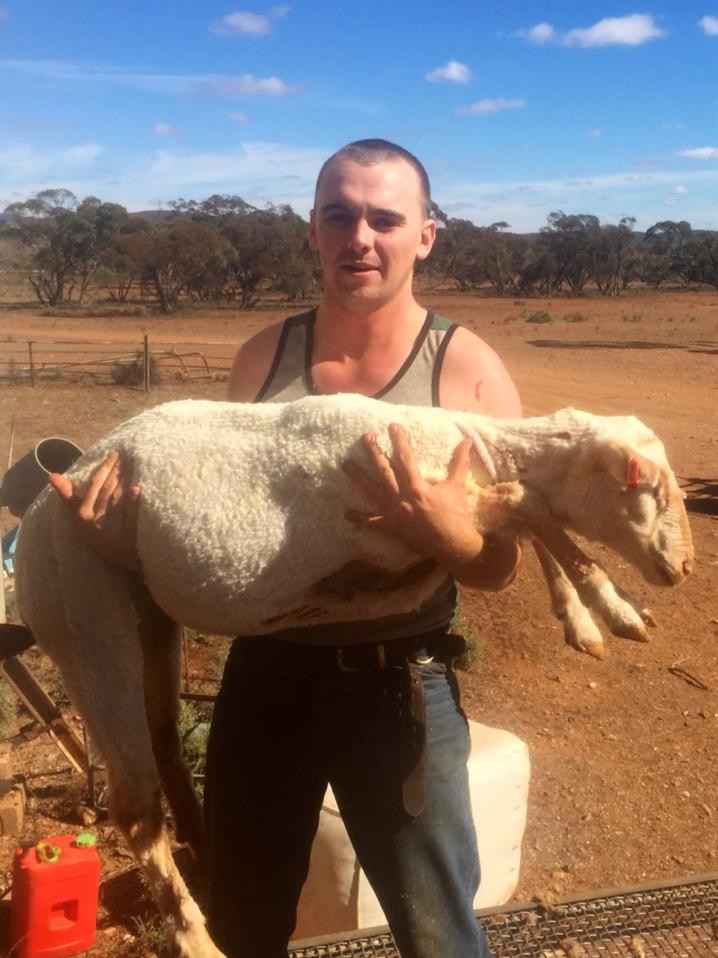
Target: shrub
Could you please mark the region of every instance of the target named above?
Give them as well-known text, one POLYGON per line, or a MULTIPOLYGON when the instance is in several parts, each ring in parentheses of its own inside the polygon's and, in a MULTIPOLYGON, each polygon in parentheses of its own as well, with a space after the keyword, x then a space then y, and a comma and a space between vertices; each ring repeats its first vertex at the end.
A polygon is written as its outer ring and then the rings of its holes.
POLYGON ((184 759, 193 772, 200 773, 204 771, 205 759, 210 723, 211 706, 204 706, 200 703, 181 700, 178 724, 178 731, 182 742, 183 754, 184 759))
MULTIPOLYGON (((124 386, 139 386, 144 384, 144 358, 142 350, 138 350, 133 360, 113 363, 110 374, 113 384, 124 386)), ((161 380, 156 360, 150 355, 150 384, 156 384, 161 380)))
POLYGON ((546 310, 540 310, 531 314, 525 318, 525 323, 544 324, 552 322, 552 317, 546 310))
POLYGON ((0 740, 5 740, 11 737, 17 731, 17 708, 18 704, 14 693, 10 686, 4 681, 0 681, 0 740))
POLYGON ((588 321, 589 317, 582 313, 577 311, 566 313, 565 320, 570 323, 577 323, 584 322, 588 321))

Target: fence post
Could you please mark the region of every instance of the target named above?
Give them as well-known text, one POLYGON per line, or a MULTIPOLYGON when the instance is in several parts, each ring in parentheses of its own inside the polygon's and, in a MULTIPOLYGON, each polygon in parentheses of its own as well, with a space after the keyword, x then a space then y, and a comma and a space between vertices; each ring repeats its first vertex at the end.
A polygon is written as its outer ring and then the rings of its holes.
POLYGON ((144 334, 144 350, 143 354, 144 358, 144 388, 145 392, 148 392, 150 387, 150 365, 149 342, 148 334, 144 334))
POLYGON ((31 386, 35 388, 35 373, 33 353, 33 341, 28 341, 29 360, 30 372, 31 386))

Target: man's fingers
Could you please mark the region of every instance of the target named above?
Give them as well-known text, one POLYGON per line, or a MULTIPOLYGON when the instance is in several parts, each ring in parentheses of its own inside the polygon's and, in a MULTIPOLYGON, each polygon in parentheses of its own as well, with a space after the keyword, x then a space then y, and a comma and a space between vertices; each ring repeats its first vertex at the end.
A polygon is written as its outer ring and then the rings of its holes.
POLYGON ((447 477, 452 481, 463 486, 467 477, 470 465, 470 455, 473 445, 473 441, 471 437, 465 437, 454 451, 449 467, 447 477))
POLYGON ((373 465, 373 471, 380 486, 395 493, 400 489, 391 463, 381 450, 376 441, 376 436, 372 433, 367 433, 361 437, 363 445, 369 455, 373 465))
POLYGON ((77 504, 79 501, 75 495, 73 483, 68 477, 60 473, 49 473, 48 478, 49 483, 55 490, 63 502, 77 504))
POLYGON ((382 515, 366 513, 356 510, 349 509, 345 511, 344 515, 347 520, 357 525, 369 526, 380 531, 386 525, 387 521, 386 517, 382 515))
POLYGON ((369 476, 358 464, 351 460, 342 463, 342 467, 347 476, 374 502, 378 505, 383 501, 383 491, 378 484, 376 480, 369 476))
POLYGON ((97 516, 104 514, 107 502, 119 481, 119 454, 113 451, 109 453, 93 474, 89 484, 86 489, 78 515, 81 519, 92 519, 97 516))
POLYGON ((392 464, 398 486, 408 489, 414 489, 424 481, 416 463, 415 457, 405 430, 398 424, 392 423, 389 427, 389 433, 393 447, 392 464))

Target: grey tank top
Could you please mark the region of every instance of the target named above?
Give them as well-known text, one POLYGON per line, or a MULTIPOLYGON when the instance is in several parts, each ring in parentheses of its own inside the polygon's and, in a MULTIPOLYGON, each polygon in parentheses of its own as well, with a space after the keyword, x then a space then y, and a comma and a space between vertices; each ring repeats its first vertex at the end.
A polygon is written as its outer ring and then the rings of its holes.
MULTIPOLYGON (((457 326, 441 317, 428 312, 425 321, 407 358, 391 380, 371 397, 395 404, 439 406, 439 381, 444 353, 457 326)), ((254 402, 285 402, 320 393, 313 382, 311 367, 315 309, 305 313, 290 317, 284 322, 271 368, 254 402)))
MULTIPOLYGON (((448 578, 441 588, 415 612, 362 623, 352 622, 286 630, 276 633, 276 637, 311 644, 333 645, 388 641, 447 628, 454 617, 457 593, 453 580, 448 578)), ((439 383, 443 357, 451 338, 458 327, 442 317, 429 312, 408 356, 392 379, 372 397, 396 404, 439 406, 439 383)), ((313 381, 311 370, 315 309, 285 319, 270 370, 254 402, 285 402, 320 394, 313 381)))

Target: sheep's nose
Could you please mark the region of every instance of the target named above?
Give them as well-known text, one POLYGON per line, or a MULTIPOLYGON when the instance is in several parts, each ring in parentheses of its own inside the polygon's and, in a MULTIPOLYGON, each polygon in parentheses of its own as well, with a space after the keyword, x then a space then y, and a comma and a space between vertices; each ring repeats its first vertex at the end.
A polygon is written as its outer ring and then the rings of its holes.
POLYGON ((688 576, 692 572, 693 568, 693 558, 687 558, 683 560, 682 569, 685 576, 688 576))

